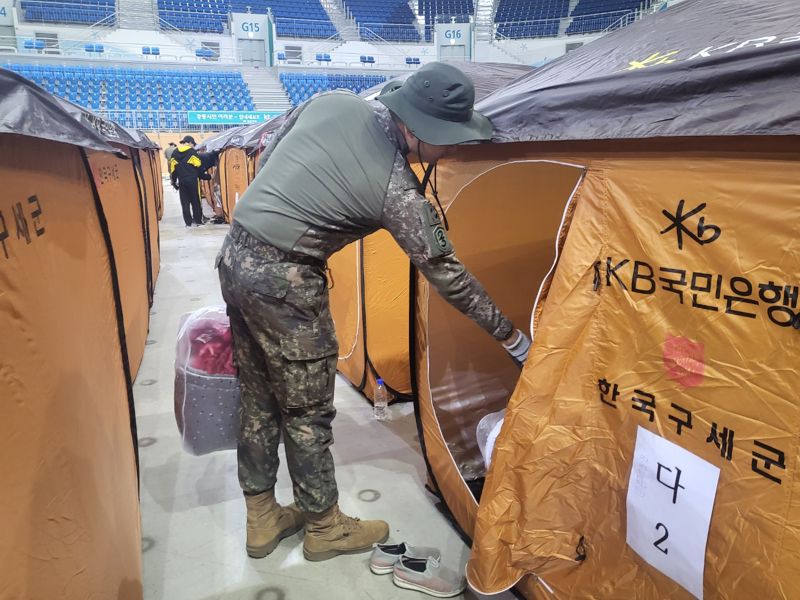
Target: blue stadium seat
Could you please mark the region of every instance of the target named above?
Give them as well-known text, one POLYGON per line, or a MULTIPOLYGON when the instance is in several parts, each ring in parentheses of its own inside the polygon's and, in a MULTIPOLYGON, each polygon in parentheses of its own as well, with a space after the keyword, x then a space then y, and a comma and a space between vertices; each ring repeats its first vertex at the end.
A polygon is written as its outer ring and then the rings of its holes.
POLYGON ((41 85, 50 92, 111 117, 126 126, 187 128, 186 110, 254 110, 254 105, 246 84, 239 72, 195 71, 67 66, 19 65, 10 64, 5 66, 41 85), (193 91, 189 98, 184 92, 185 88, 193 91))
POLYGON ((343 0, 345 5, 359 26, 361 40, 381 40, 401 42, 417 42, 421 40, 415 24, 416 18, 405 0, 343 0))
MULTIPOLYGON (((337 89, 347 89, 357 93, 376 85, 385 82, 386 78, 382 75, 322 74, 294 73, 280 73, 279 78, 284 86, 293 105, 298 105, 317 93, 337 89)), ((364 56, 365 61, 370 57, 364 56)))
POLYGON ((569 12, 569 0, 545 0, 538 2, 532 2, 528 0, 500 0, 495 16, 495 23, 497 23, 497 37, 505 37, 517 39, 521 38, 552 37, 558 34, 561 19, 567 17, 569 12))
POLYGON ((228 12, 251 12, 257 14, 266 14, 269 8, 275 17, 278 36, 317 38, 338 38, 337 31, 319 0, 157 0, 160 17, 171 26, 187 31, 222 33, 228 20, 228 12))
POLYGON ((116 9, 115 0, 21 0, 20 5, 24 19, 30 22, 76 24, 92 24, 102 21, 109 24, 116 24, 116 9))
POLYGON ((601 32, 622 22, 630 15, 635 13, 640 7, 642 3, 631 0, 580 0, 572 12, 572 21, 566 30, 566 34, 584 34, 601 32))
POLYGON ((438 17, 439 22, 469 23, 470 16, 474 14, 474 5, 473 0, 418 0, 418 15, 425 17, 425 40, 431 43, 433 36, 433 30, 438 17))

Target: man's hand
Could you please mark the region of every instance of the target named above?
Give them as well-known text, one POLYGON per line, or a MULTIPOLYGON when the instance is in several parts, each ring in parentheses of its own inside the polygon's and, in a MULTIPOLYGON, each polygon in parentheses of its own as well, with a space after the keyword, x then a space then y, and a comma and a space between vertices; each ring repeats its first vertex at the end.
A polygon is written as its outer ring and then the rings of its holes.
POLYGON ((518 366, 522 367, 527 358, 531 343, 528 337, 523 332, 518 329, 516 329, 507 340, 502 342, 503 347, 508 353, 518 366))
POLYGON ((172 186, 175 190, 179 190, 179 185, 177 181, 175 180, 172 181, 172 186))

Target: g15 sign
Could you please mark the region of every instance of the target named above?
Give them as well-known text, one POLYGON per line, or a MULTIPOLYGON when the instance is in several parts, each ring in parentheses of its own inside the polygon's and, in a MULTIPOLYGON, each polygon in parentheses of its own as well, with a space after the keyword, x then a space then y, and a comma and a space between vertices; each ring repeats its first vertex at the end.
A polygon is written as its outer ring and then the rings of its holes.
POLYGON ((249 13, 233 13, 232 17, 233 31, 237 39, 251 39, 266 40, 267 38, 269 24, 266 15, 253 14, 249 13))

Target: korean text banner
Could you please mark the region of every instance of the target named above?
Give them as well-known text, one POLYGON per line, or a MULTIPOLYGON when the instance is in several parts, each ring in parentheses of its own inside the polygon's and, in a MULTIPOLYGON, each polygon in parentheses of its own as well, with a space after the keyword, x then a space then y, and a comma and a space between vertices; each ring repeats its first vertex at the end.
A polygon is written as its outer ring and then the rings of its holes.
POLYGON ((283 113, 279 111, 187 111, 188 124, 201 125, 244 125, 265 122, 283 113))

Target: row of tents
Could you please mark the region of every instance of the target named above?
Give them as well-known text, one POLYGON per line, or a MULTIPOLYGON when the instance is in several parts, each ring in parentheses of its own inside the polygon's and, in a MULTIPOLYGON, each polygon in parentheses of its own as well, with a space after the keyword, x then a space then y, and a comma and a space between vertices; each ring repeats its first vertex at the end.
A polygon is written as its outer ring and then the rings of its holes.
POLYGON ((159 148, 140 131, 131 131, 52 95, 12 72, 0 69, 0 170, 5 187, 0 202, 0 364, 0 480, 4 486, 0 501, 1 596, 5 598, 112 598, 142 600, 141 539, 138 493, 138 454, 132 385, 143 356, 160 259, 159 221, 164 211, 159 148))
MULTIPOLYGON (((473 588, 490 594, 514 587, 527 598, 800 598, 800 504, 797 500, 800 421, 799 407, 800 197, 800 24, 789 0, 686 0, 531 72, 480 64, 466 66, 480 93, 477 108, 494 122, 496 143, 465 147, 437 167, 437 186, 457 253, 518 327, 530 330, 534 345, 521 375, 494 341, 436 296, 385 234, 367 238, 331 258, 331 302, 339 338, 341 373, 370 397, 376 377, 384 378, 397 396, 413 398, 430 482, 474 549, 466 572, 473 588), (475 430, 483 416, 507 410, 487 474, 475 430)), ((0 513, 10 526, 0 542, 9 597, 141 597, 140 544, 130 387, 156 273, 151 210, 158 216, 158 192, 148 197, 141 143, 101 120, 55 101, 11 74, 0 70, 0 167, 9 183, 0 207, 0 314, 6 334, 0 342, 3 438, 3 483, 0 513), (115 233, 115 218, 127 219, 129 228, 115 233), (130 223, 142 223, 142 236, 130 235, 130 223)), ((258 157, 279 120, 208 140, 206 148, 224 150, 212 187, 227 219, 255 173, 258 157)))
MULTIPOLYGON (((521 376, 496 343, 434 294, 385 232, 373 235, 331 257, 331 303, 340 345, 339 371, 369 398, 380 376, 398 397, 414 399, 429 480, 474 548, 467 575, 475 590, 492 594, 514 586, 528 598, 642 598, 800 597, 800 503, 796 500, 800 377, 795 367, 799 351, 800 218, 800 41, 796 11, 788 0, 689 0, 600 39, 536 71, 489 64, 461 64, 477 84, 479 110, 494 122, 495 143, 465 147, 437 167, 437 186, 458 255, 520 329, 529 329, 535 343, 521 376), (485 415, 507 409, 488 475, 476 439, 476 426, 485 415), (700 487, 697 464, 719 475, 712 491, 700 487), (658 445, 647 447, 648 433, 658 434, 658 445)), ((230 131, 206 143, 224 153, 217 180, 226 218, 255 174, 259 154, 282 120, 230 131)))

